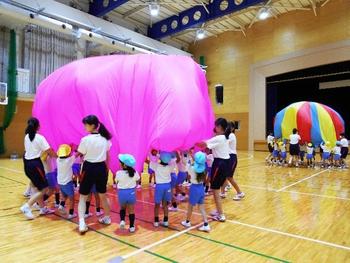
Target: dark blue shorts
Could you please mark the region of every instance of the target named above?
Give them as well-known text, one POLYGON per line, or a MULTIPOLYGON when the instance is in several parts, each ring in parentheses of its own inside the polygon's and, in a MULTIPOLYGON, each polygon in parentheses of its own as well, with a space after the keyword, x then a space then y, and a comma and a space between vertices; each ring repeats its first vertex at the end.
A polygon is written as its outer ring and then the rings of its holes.
POLYGON ((62 193, 65 197, 73 197, 74 195, 74 185, 72 181, 71 181, 65 185, 59 185, 59 187, 62 193))
POLYGON ((56 188, 58 186, 57 179, 57 170, 56 170, 53 172, 48 173, 45 175, 48 183, 49 188, 56 188))
POLYGON ((35 187, 40 191, 47 187, 48 187, 48 182, 46 178, 44 168, 42 162, 40 158, 33 159, 31 160, 27 160, 23 157, 24 165, 24 170, 26 175, 30 180, 35 187))
POLYGON ((232 172, 228 173, 228 177, 233 177, 233 176, 235 172, 235 170, 237 166, 238 161, 237 160, 237 155, 235 154, 230 154, 230 165, 231 171, 232 172))
POLYGON ((178 172, 176 184, 179 185, 183 184, 187 177, 187 172, 178 172))
POLYGON ((128 189, 118 189, 118 200, 120 205, 124 205, 127 204, 131 205, 135 204, 136 200, 135 188, 132 188, 128 189))
POLYGON ((177 184, 177 177, 176 173, 172 172, 174 173, 171 173, 171 188, 175 188, 177 184))
POLYGON ((197 205, 198 204, 202 204, 204 203, 205 193, 204 189, 203 184, 191 184, 189 191, 189 203, 193 206, 197 205))
POLYGON ((163 201, 170 202, 172 198, 171 188, 171 184, 169 183, 165 183, 161 184, 157 183, 156 185, 154 197, 155 204, 159 204, 163 202, 163 201))
POLYGON ((312 154, 307 154, 306 159, 309 160, 313 159, 314 155, 312 154))

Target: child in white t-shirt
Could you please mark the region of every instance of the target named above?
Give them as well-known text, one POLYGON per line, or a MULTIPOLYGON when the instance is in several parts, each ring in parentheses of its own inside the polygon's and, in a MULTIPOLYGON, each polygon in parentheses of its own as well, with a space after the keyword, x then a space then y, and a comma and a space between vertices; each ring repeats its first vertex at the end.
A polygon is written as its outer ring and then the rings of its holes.
POLYGON ((306 151, 306 155, 307 163, 308 167, 312 167, 313 166, 314 152, 314 148, 312 143, 308 143, 307 146, 306 151))
POLYGON ((340 167, 341 157, 341 142, 339 141, 337 141, 335 146, 332 151, 333 153, 333 158, 334 164, 336 167, 340 167))
POLYGON ((287 163, 286 158, 287 160, 287 156, 286 143, 285 145, 284 141, 280 141, 278 145, 279 146, 280 156, 280 165, 283 165, 287 163))
POLYGON ((74 212, 74 194, 73 171, 73 165, 75 161, 75 157, 71 155, 71 148, 68 144, 64 144, 59 147, 57 154, 58 156, 57 161, 57 179, 58 183, 61 193, 61 200, 58 209, 60 213, 65 214, 67 213, 65 209, 65 203, 68 198, 70 204, 68 218, 69 219, 75 218, 77 216, 74 212))
POLYGON ((330 163, 331 151, 332 153, 331 143, 328 141, 321 143, 320 147, 323 151, 322 156, 322 163, 321 167, 326 167, 331 164, 330 163))
POLYGON ((269 133, 269 134, 266 139, 267 145, 268 146, 269 154, 266 158, 265 160, 268 162, 269 161, 270 161, 273 154, 274 147, 274 143, 275 137, 274 138, 273 133, 269 133))
POLYGON ((123 229, 125 228, 125 222, 126 210, 128 210, 130 226, 129 231, 131 233, 135 232, 135 218, 134 205, 136 202, 136 194, 135 190, 137 183, 140 179, 140 175, 135 171, 134 166, 135 168, 136 161, 132 155, 128 154, 119 154, 119 160, 121 164, 122 169, 116 173, 116 177, 118 192, 118 199, 120 207, 121 207, 120 212, 120 228, 123 229))

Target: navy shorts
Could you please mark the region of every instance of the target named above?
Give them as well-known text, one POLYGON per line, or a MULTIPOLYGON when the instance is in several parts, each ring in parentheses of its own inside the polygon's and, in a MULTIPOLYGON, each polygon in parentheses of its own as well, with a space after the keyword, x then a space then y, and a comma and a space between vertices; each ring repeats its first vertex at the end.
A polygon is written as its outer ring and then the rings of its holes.
POLYGON ((73 197, 74 195, 74 185, 72 181, 71 181, 65 185, 59 185, 59 187, 62 193, 65 197, 73 197))
POLYGON ((231 171, 228 175, 228 177, 233 177, 233 176, 235 172, 235 170, 237 166, 237 154, 230 154, 230 163, 231 171))
POLYGON ((80 175, 81 169, 81 164, 77 163, 74 163, 72 167, 73 173, 73 174, 77 176, 80 175))
POLYGON ((93 163, 85 161, 84 161, 80 178, 80 184, 79 193, 83 195, 89 195, 92 190, 94 184, 96 187, 96 192, 103 194, 106 193, 107 187, 108 176, 108 172, 107 167, 105 162, 93 163))
POLYGON ((197 205, 198 204, 202 204, 204 203, 205 193, 204 189, 203 184, 191 184, 189 191, 189 203, 193 206, 197 205))
POLYGON ((118 200, 120 205, 125 205, 127 204, 131 205, 135 204, 136 200, 135 188, 132 188, 128 189, 118 189, 118 200))
POLYGON ((183 184, 187 177, 187 172, 178 172, 176 184, 179 185, 183 184))
POLYGON ((27 160, 23 157, 24 165, 24 170, 26 175, 30 180, 35 187, 40 191, 49 186, 45 175, 44 167, 40 158, 33 159, 31 160, 27 160))
POLYGON ((170 202, 172 198, 171 189, 171 184, 169 183, 165 183, 161 184, 157 183, 156 185, 154 197, 155 204, 159 204, 163 202, 163 201, 170 202))
POLYGON ((45 175, 48 183, 49 188, 55 189, 58 185, 57 180, 57 170, 54 171, 49 173, 48 173, 45 175))
POLYGON ((171 175, 171 188, 175 188, 177 184, 177 176, 175 172, 172 172, 171 175))
POLYGON ((300 152, 300 148, 299 144, 290 144, 290 154, 293 156, 298 156, 300 152))
POLYGON ((268 149, 271 154, 274 150, 274 147, 272 145, 268 144, 268 149))
POLYGON ((154 174, 155 172, 150 168, 148 168, 148 174, 154 174))
POLYGON ((341 157, 342 159, 346 159, 348 154, 349 149, 347 148, 349 147, 341 147, 341 157))
POLYGON ((214 161, 212 167, 211 185, 211 189, 215 190, 219 190, 223 185, 227 178, 231 172, 232 171, 230 165, 231 164, 230 159, 226 159, 214 158, 214 161))

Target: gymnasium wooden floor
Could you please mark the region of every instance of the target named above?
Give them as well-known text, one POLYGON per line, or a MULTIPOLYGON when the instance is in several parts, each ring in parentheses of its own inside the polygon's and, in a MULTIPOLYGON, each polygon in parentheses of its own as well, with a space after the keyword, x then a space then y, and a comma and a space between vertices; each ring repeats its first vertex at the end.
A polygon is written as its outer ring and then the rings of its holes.
MULTIPOLYGON (((118 229, 119 211, 114 191, 110 188, 108 195, 112 203, 112 225, 106 227, 96 223, 96 216, 88 219, 90 231, 83 236, 77 233, 77 220, 69 221, 56 214, 38 218, 28 222, 19 211, 19 207, 26 200, 22 195, 27 182, 21 161, 0 160, 0 186, 1 190, 0 209, 0 262, 107 262, 114 258, 122 256, 126 262, 290 262, 350 262, 350 170, 335 171, 298 168, 266 167, 264 161, 265 153, 253 153, 239 152, 239 165, 235 176, 246 195, 245 199, 239 202, 232 201, 232 189, 223 203, 227 219, 225 223, 211 222, 212 231, 208 234, 200 232, 195 229, 186 230, 179 223, 184 219, 187 203, 181 203, 179 212, 170 214, 170 228, 153 228, 153 188, 149 188, 146 182, 137 194, 136 216, 137 232, 133 234, 118 229)), ((212 195, 206 198, 207 212, 211 211, 213 207, 212 195)), ((192 222, 193 226, 201 222, 201 217, 195 213, 192 222)))

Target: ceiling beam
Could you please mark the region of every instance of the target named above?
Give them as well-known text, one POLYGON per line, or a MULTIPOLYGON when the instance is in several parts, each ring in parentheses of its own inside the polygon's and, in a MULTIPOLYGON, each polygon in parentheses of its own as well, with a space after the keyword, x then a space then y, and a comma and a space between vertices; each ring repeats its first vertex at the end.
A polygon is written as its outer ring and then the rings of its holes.
POLYGON ((214 0, 205 5, 205 9, 203 5, 196 5, 191 8, 181 12, 177 15, 175 15, 160 21, 152 25, 148 30, 148 36, 149 36, 155 39, 160 39, 180 32, 206 22, 212 20, 222 17, 240 10, 245 9, 251 6, 266 2, 266 0, 247 0, 243 1, 240 5, 236 5, 234 1, 226 1, 227 5, 226 6, 222 5, 222 0, 214 0), (173 29, 171 25, 173 21, 177 21, 177 27, 173 29), (195 20, 194 15, 199 12, 201 14, 199 19, 195 20), (188 18, 188 22, 184 24, 182 22, 184 18, 188 18), (207 14, 206 8, 209 12, 207 14))
POLYGON ((103 3, 105 1, 103 0, 95 0, 92 2, 90 2, 89 9, 89 14, 99 17, 101 17, 105 15, 109 12, 128 2, 130 0, 119 0, 117 1, 109 0, 107 5, 105 7, 103 3))
POLYGON ((135 8, 131 9, 123 14, 123 18, 126 18, 140 11, 146 7, 146 6, 141 5, 135 8))

